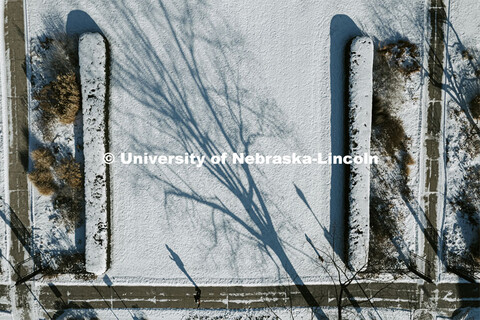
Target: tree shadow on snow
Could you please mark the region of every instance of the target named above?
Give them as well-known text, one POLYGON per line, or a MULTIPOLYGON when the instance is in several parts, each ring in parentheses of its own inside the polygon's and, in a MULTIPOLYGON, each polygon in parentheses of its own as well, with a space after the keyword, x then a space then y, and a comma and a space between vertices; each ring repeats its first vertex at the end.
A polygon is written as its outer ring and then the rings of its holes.
MULTIPOLYGON (((130 116, 157 130, 165 138, 156 146, 135 137, 133 133, 131 138, 140 152, 144 152, 154 149, 170 154, 192 153, 209 157, 225 152, 229 154, 238 153, 249 154, 256 141, 260 139, 281 139, 285 134, 280 112, 274 101, 250 88, 241 71, 245 63, 252 63, 243 53, 243 39, 220 17, 210 15, 214 10, 201 1, 197 3, 183 2, 167 6, 161 1, 142 14, 149 25, 162 35, 162 43, 154 43, 144 31, 146 26, 135 19, 127 4, 120 1, 115 9, 124 16, 125 24, 120 33, 115 36, 122 46, 122 54, 126 55, 131 63, 120 65, 113 62, 112 67, 115 71, 114 79, 122 89, 142 106, 149 109, 139 115, 133 110, 130 116), (132 80, 142 86, 131 87, 132 80)), ((271 201, 261 172, 257 167, 246 164, 233 165, 228 162, 213 165, 207 161, 201 169, 207 178, 201 185, 186 174, 169 167, 161 171, 157 165, 153 170, 147 166, 139 167, 164 186, 164 206, 168 212, 171 205, 178 212, 178 202, 192 203, 195 208, 204 207, 238 225, 277 266, 278 274, 282 269, 297 287, 308 306, 315 307, 318 303, 301 278, 285 249, 300 251, 279 238, 272 215, 282 215, 282 210, 271 201)), ((171 256, 182 271, 183 264, 176 254, 171 256)), ((127 134, 133 130, 119 123, 114 123, 127 134)), ((319 314, 316 308, 317 317, 325 318, 325 314, 319 314)))

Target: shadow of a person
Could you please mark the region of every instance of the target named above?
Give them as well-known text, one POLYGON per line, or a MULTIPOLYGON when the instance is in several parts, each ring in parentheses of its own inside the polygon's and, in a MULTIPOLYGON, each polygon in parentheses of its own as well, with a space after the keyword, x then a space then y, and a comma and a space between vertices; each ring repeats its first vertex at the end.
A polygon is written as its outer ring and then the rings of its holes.
POLYGON ((176 252, 175 253, 166 243, 165 246, 168 251, 170 255, 169 258, 176 263, 177 266, 193 285, 194 285, 195 289, 194 299, 196 304, 198 308, 199 307, 201 302, 201 290, 186 270, 183 262, 176 252))

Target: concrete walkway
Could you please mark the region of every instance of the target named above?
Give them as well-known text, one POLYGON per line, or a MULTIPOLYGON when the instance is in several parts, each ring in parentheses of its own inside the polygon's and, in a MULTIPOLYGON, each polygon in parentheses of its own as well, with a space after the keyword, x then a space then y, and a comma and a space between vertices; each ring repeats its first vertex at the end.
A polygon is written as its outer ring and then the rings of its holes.
MULTIPOLYGON (((30 254, 24 249, 25 242, 31 240, 26 238, 30 233, 25 234, 22 230, 30 230, 27 172, 28 168, 28 113, 27 82, 25 70, 24 10, 22 0, 6 0, 5 9, 5 46, 7 54, 7 73, 10 80, 7 84, 8 90, 7 102, 8 122, 8 151, 8 193, 10 211, 7 216, 15 220, 15 224, 11 223, 10 263, 14 266, 28 258, 30 254), (15 228, 15 226, 23 226, 23 228, 15 228)), ((12 287, 11 297, 13 310, 18 318, 25 319, 30 319, 31 295, 26 285, 12 287)), ((17 268, 17 272, 11 271, 11 278, 13 284, 18 280, 18 275, 24 275, 31 271, 22 265, 17 268)))
POLYGON ((424 119, 424 162, 425 174, 424 197, 425 227, 424 255, 428 262, 425 267, 425 274, 431 279, 436 279, 437 273, 436 266, 437 262, 438 242, 437 217, 439 206, 442 202, 440 198, 441 195, 439 191, 443 190, 439 184, 442 180, 439 176, 440 172, 441 159, 440 155, 443 150, 440 144, 442 141, 441 131, 442 119, 442 89, 443 79, 444 53, 445 47, 444 43, 445 7, 443 0, 431 0, 430 7, 431 34, 430 41, 430 48, 428 58, 428 72, 429 76, 428 89, 428 100, 427 113, 424 119))
MULTIPOLYGON (((195 290, 193 286, 121 286, 91 285, 87 286, 55 285, 54 284, 39 286, 39 299, 42 306, 52 315, 59 310, 60 305, 66 308, 197 308, 194 298, 195 290)), ((480 294, 478 284, 423 284, 420 280, 418 283, 384 282, 379 282, 373 283, 354 283, 347 287, 348 292, 342 301, 343 306, 351 306, 372 307, 367 297, 372 299, 372 303, 376 307, 401 308, 411 310, 423 310, 451 315, 454 310, 460 307, 480 307, 480 294)), ((297 286, 259 286, 201 287, 201 308, 234 309, 277 307, 309 307, 297 286)), ((337 301, 335 291, 335 286, 331 284, 309 285, 308 289, 316 300, 316 306, 327 307, 337 307, 337 301)))

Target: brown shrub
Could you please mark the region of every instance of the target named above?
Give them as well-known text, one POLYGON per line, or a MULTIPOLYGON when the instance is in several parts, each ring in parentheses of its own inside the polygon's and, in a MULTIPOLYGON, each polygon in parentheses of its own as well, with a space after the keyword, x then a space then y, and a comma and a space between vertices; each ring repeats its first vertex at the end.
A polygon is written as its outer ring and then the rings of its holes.
POLYGON ((31 153, 31 157, 34 162, 35 167, 39 169, 47 169, 52 167, 55 161, 55 157, 54 156, 50 150, 46 148, 40 148, 35 150, 31 153))
POLYGON ((70 187, 75 190, 81 190, 83 185, 82 173, 79 164, 72 159, 63 159, 59 165, 55 167, 55 172, 60 180, 62 180, 70 187))
POLYGON ((470 110, 472 117, 476 119, 480 119, 480 95, 477 95, 470 103, 470 110))
POLYGON ((50 195, 54 193, 56 189, 54 178, 52 173, 50 169, 44 168, 38 168, 29 173, 28 176, 32 182, 41 194, 46 195, 50 195))
POLYGON ((55 116, 61 123, 66 124, 73 123, 80 108, 80 89, 75 72, 71 72, 64 75, 58 75, 56 79, 48 84, 41 88, 39 92, 35 94, 34 98, 39 101, 39 108, 44 112, 55 116))

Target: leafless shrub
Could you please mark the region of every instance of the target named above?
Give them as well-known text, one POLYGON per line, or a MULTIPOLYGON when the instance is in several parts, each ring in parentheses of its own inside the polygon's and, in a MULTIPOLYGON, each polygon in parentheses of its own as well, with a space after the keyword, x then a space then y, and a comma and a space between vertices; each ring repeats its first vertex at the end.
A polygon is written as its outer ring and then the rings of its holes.
POLYGON ((479 155, 480 155, 480 139, 477 134, 473 134, 471 140, 466 147, 466 150, 473 159, 479 155))
POLYGON ((397 270, 401 272, 406 269, 405 260, 401 256, 400 247, 404 245, 403 240, 399 240, 399 222, 402 218, 392 199, 399 195, 406 201, 410 201, 413 194, 408 185, 411 165, 414 164, 414 160, 408 149, 410 139, 405 132, 403 121, 395 115, 398 102, 403 99, 401 94, 405 85, 405 78, 420 67, 414 59, 410 66, 402 61, 404 54, 415 58, 417 54, 415 46, 405 42, 401 42, 381 47, 375 56, 374 65, 374 72, 372 116, 372 130, 371 143, 372 153, 384 157, 385 161, 371 167, 372 173, 372 181, 370 197, 370 243, 368 272, 377 272, 381 270, 397 270), (391 173, 391 177, 385 178, 385 172, 391 173))
POLYGON ((85 267, 85 255, 81 253, 75 253, 73 254, 69 253, 68 255, 64 254, 58 255, 55 260, 57 267, 57 272, 59 271, 62 273, 72 273, 72 274, 85 272, 84 265, 85 267))
POLYGON ((395 71, 395 70, 389 63, 385 56, 376 51, 374 56, 373 77, 373 96, 378 98, 385 102, 386 101, 399 101, 402 97, 400 93, 405 84, 404 80, 401 73, 395 71))
POLYGON ((34 163, 35 169, 29 174, 29 178, 42 195, 53 195, 53 201, 54 207, 60 214, 66 224, 73 227, 80 222, 83 205, 83 175, 81 171, 80 165, 71 158, 63 159, 57 164, 55 164, 55 158, 50 150, 46 148, 41 148, 32 152, 31 156, 34 163))
POLYGON ((58 75, 66 74, 77 71, 78 65, 78 36, 69 35, 62 31, 57 31, 47 35, 43 35, 37 39, 37 45, 32 46, 33 50, 32 55, 35 55, 39 58, 34 66, 34 80, 42 77, 47 82, 51 81, 58 75))
POLYGON ((388 103, 384 102, 379 97, 374 97, 373 101, 372 120, 372 143, 376 149, 382 151, 392 159, 395 164, 399 169, 402 179, 400 188, 402 195, 408 198, 410 197, 410 190, 407 184, 410 171, 409 166, 413 164, 414 160, 408 151, 407 146, 409 139, 405 132, 402 121, 398 117, 392 116, 388 103))
POLYGON ((370 196, 370 229, 371 233, 370 246, 368 260, 368 272, 377 272, 381 270, 397 270, 401 269, 400 261, 394 256, 395 249, 391 241, 394 235, 391 231, 396 229, 397 225, 394 218, 394 213, 392 212, 393 204, 387 199, 376 196, 370 196))
POLYGON ((414 164, 415 162, 413 158, 410 153, 406 152, 401 156, 400 164, 401 168, 401 169, 405 176, 409 176, 410 174, 410 166, 414 164))
POLYGON ((464 180, 464 184, 459 194, 454 198, 453 204, 468 220, 470 224, 476 227, 480 226, 480 165, 475 165, 477 166, 472 166, 466 169, 464 180))
POLYGON ((50 150, 46 148, 39 148, 31 153, 32 160, 33 160, 35 169, 28 174, 29 179, 31 180, 34 185, 42 195, 52 195, 56 190, 56 185, 54 176, 52 172, 51 168, 55 161, 54 157, 50 150))
POLYGON ((56 121, 56 119, 54 115, 50 113, 44 112, 43 110, 39 109, 39 114, 37 120, 37 126, 41 133, 43 137, 43 141, 49 141, 49 142, 53 141, 54 135, 54 125, 56 121))
POLYGON ((382 55, 386 58, 390 66, 391 66, 406 76, 408 76, 416 72, 420 71, 421 67, 419 62, 419 58, 418 49, 416 45, 404 40, 400 40, 400 41, 382 46, 378 51, 382 55))
POLYGON ((75 73, 71 72, 64 75, 58 75, 56 79, 43 87, 34 96, 35 99, 39 101, 39 107, 47 116, 50 115, 57 119, 64 124, 69 124, 73 123, 80 108, 80 87, 75 73))
MULTIPOLYGON (((465 115, 460 106, 457 105, 449 109, 449 117, 454 121, 458 123, 459 125, 458 131, 466 134, 460 136, 460 140, 459 142, 464 150, 469 154, 472 159, 476 158, 480 153, 480 137, 478 134, 476 126, 468 121, 465 115)), ((449 149, 450 142, 447 138, 447 149, 449 149)), ((447 161, 449 161, 448 154, 447 152, 447 161)))
POLYGON ((83 205, 83 199, 81 193, 67 186, 60 189, 56 194, 54 200, 54 208, 59 212, 62 217, 64 222, 68 225, 74 227, 81 222, 81 216, 83 205))
POLYGON ((46 168, 38 168, 29 173, 28 176, 34 185, 42 195, 52 195, 56 190, 56 186, 53 175, 50 169, 46 168))

